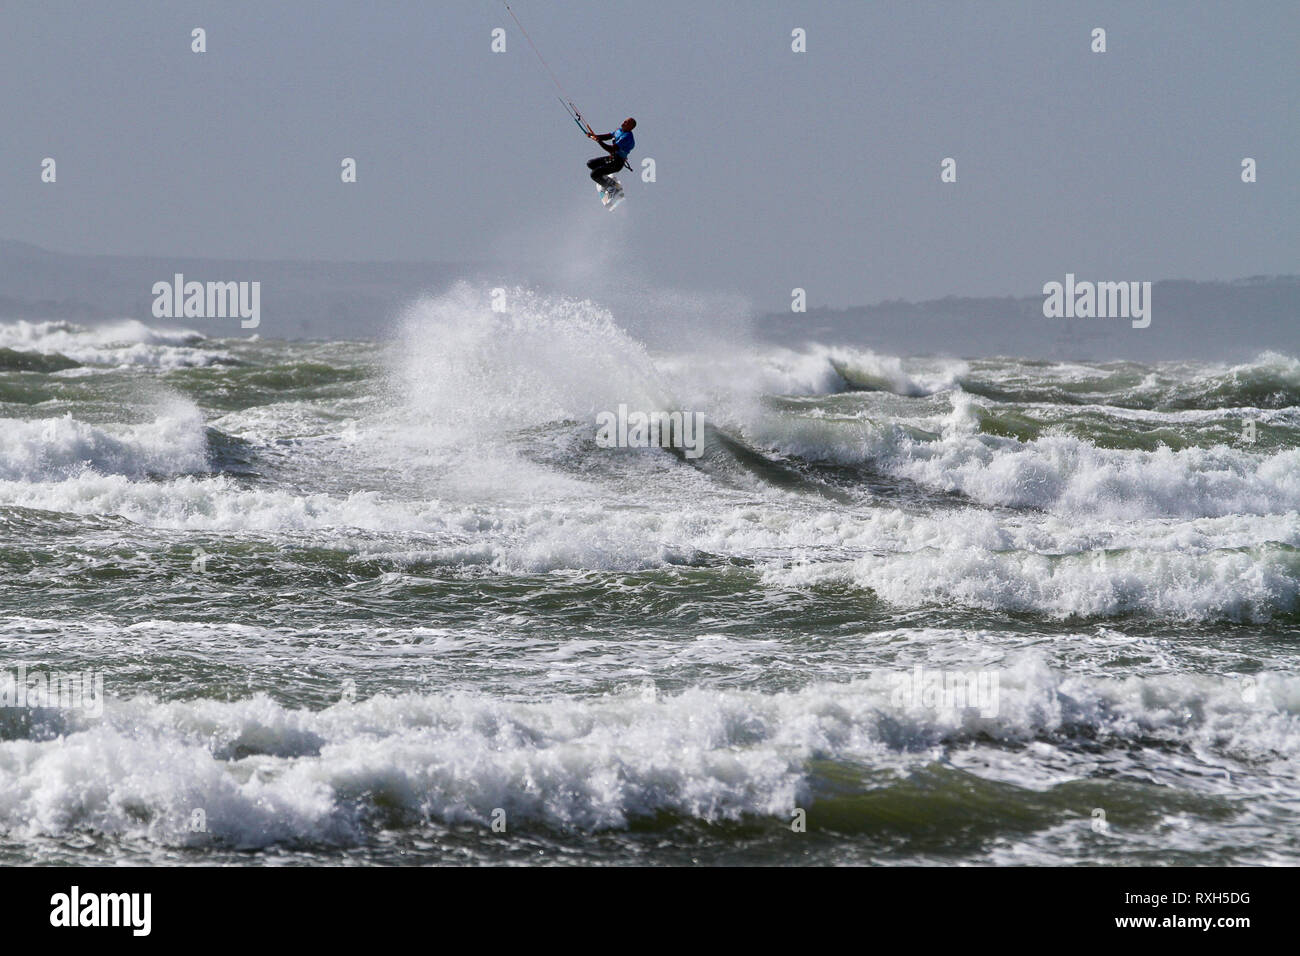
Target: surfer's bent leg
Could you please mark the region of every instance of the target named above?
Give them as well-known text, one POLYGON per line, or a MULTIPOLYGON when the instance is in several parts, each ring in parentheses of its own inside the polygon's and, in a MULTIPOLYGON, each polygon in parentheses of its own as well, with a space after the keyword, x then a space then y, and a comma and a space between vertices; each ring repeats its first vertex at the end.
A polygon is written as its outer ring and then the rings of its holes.
POLYGON ((622 168, 621 161, 611 156, 593 158, 586 163, 591 172, 590 177, 594 182, 604 187, 611 185, 608 176, 622 168))

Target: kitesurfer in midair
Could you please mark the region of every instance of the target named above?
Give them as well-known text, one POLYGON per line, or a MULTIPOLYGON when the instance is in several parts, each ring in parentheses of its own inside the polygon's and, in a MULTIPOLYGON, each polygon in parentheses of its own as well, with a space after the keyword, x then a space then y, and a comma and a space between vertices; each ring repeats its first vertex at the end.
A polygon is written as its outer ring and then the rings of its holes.
POLYGON ((623 121, 618 130, 604 134, 596 134, 588 130, 588 137, 598 143, 609 155, 588 160, 587 166, 591 171, 590 175, 592 180, 602 187, 607 189, 614 185, 612 175, 622 169, 626 163, 627 157, 636 144, 632 132, 636 125, 636 119, 629 117, 623 121))

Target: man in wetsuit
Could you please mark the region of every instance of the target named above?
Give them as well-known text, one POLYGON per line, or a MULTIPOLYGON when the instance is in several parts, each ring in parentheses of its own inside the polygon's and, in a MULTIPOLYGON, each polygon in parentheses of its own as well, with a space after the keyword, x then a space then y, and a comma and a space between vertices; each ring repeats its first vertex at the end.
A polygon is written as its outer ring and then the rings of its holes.
POLYGON ((629 117, 623 121, 618 130, 605 134, 588 133, 589 138, 594 139, 609 155, 589 160, 587 164, 593 181, 604 188, 611 188, 614 184, 612 175, 622 169, 626 162, 627 157, 636 144, 632 132, 636 125, 636 119, 629 117))

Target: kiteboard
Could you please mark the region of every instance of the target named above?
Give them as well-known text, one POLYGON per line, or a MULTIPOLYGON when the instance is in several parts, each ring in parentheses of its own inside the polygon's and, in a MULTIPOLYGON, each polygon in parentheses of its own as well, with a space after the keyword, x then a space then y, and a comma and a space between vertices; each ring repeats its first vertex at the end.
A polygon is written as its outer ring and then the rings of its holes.
POLYGON ((597 189, 602 203, 607 209, 611 211, 621 202, 624 197, 624 191, 618 180, 611 177, 611 186, 604 187, 597 184, 597 189))

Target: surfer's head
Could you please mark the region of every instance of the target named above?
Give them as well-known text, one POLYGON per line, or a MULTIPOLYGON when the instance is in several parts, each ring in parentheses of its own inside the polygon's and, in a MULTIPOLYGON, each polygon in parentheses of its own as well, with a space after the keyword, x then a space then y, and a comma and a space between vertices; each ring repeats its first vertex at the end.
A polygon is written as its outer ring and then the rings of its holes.
POLYGON ((636 127, 636 119, 629 117, 623 121, 620 128, 625 131, 630 132, 636 127))

